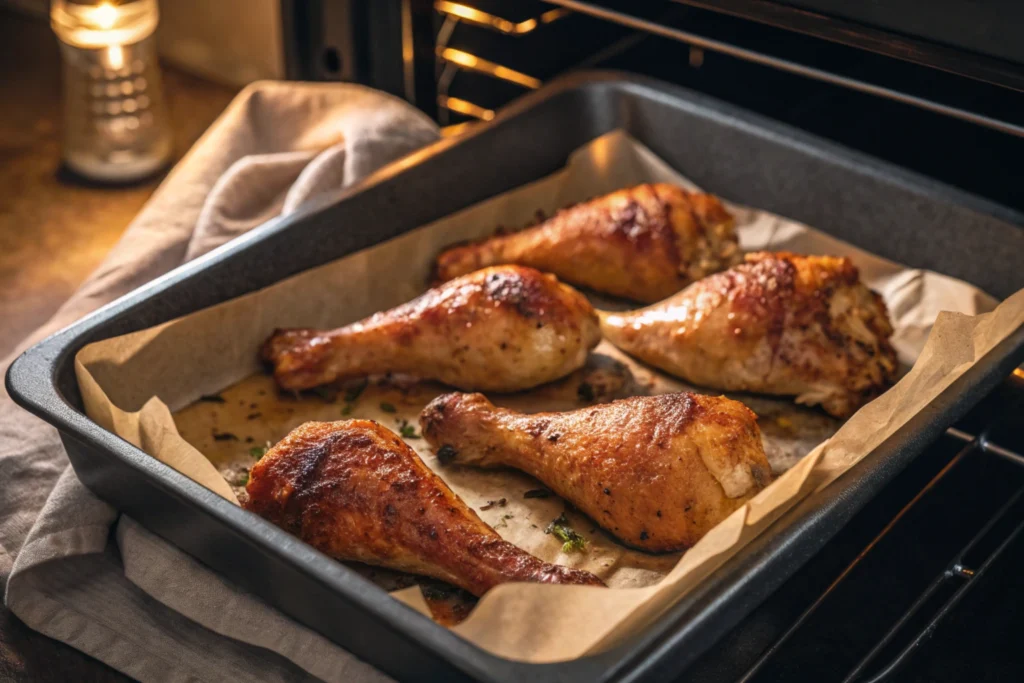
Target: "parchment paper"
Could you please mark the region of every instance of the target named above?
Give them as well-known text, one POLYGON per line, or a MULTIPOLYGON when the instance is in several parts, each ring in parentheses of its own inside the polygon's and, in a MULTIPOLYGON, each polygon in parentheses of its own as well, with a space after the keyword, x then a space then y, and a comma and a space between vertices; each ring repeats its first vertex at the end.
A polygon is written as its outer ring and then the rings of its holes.
MULTIPOLYGON (((499 586, 484 596, 468 618, 452 630, 501 657, 540 662, 570 659, 603 648, 633 633, 672 604, 787 509, 849 468, 920 410, 984 354, 1024 322, 1024 291, 998 306, 992 298, 969 285, 935 273, 903 268, 798 223, 732 204, 743 248, 849 255, 860 268, 863 280, 886 298, 896 331, 894 341, 903 365, 918 364, 893 388, 842 425, 820 413, 766 397, 737 396, 758 413, 769 457, 779 479, 683 555, 650 555, 622 548, 584 516, 569 512, 570 523, 590 541, 586 552, 568 554, 542 529, 566 508, 558 498, 523 498, 540 483, 516 472, 486 472, 441 466, 414 432, 407 441, 503 537, 546 560, 586 568, 605 578, 611 588, 520 584, 499 586)), ((260 371, 256 350, 275 327, 337 327, 408 300, 423 291, 433 256, 448 243, 489 235, 497 226, 518 227, 532 222, 538 210, 551 213, 560 207, 637 183, 663 180, 693 186, 628 135, 615 131, 579 149, 562 171, 366 250, 296 276, 268 288, 151 329, 89 345, 76 357, 76 369, 87 414, 101 425, 235 503, 250 451, 282 437, 292 428, 309 419, 373 418, 397 431, 406 423, 416 428, 419 409, 444 388, 395 378, 370 385, 352 402, 341 396, 281 398, 260 371)), ((560 382, 517 396, 494 397, 497 402, 525 411, 569 409, 623 395, 675 391, 688 386, 635 363, 603 341, 583 370, 560 382), (593 389, 594 397, 578 388, 584 383, 593 389)), ((417 587, 392 593, 414 609, 427 610, 417 587)))

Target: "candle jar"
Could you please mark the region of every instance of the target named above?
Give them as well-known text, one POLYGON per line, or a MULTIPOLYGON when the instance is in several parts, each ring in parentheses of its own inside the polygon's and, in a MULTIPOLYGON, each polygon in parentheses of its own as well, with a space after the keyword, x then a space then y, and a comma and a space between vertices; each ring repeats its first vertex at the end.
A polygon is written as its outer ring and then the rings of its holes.
POLYGON ((85 2, 77 0, 52 0, 51 24, 60 41, 63 60, 64 128, 63 156, 65 164, 78 174, 102 181, 127 182, 152 174, 168 163, 172 150, 170 130, 162 91, 153 35, 158 21, 157 0, 85 2))

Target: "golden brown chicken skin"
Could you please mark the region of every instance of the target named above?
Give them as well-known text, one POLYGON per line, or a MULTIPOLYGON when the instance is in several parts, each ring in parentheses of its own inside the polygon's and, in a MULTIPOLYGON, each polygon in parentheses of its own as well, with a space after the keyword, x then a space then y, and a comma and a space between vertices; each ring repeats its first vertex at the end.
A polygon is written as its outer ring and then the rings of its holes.
POLYGON ((450 393, 437 398, 422 411, 420 422, 423 435, 447 462, 483 467, 513 467, 531 474, 596 521, 603 528, 629 546, 649 551, 674 551, 692 546, 708 531, 771 482, 771 470, 763 449, 755 414, 740 403, 726 398, 684 393, 629 398, 569 412, 524 414, 493 406, 482 394, 450 393))
POLYGON ((273 365, 275 380, 284 389, 301 390, 347 378, 390 372, 404 373, 465 389, 509 392, 531 388, 567 375, 583 365, 590 350, 601 340, 597 314, 584 296, 551 276, 522 266, 499 266, 480 270, 438 286, 406 304, 333 331, 301 329, 277 330, 265 343, 261 356, 273 365))
POLYGON ((437 257, 435 272, 438 280, 445 281, 486 266, 503 263, 517 263, 553 273, 566 282, 620 297, 651 303, 672 295, 695 280, 733 265, 740 259, 733 218, 716 197, 659 182, 625 189, 567 208, 537 225, 518 232, 450 248, 437 257))
POLYGON ((593 585, 604 584, 590 573, 544 562, 505 541, 454 494, 399 437, 372 421, 353 420, 329 423, 310 422, 300 426, 270 450, 251 470, 246 507, 339 561, 355 561, 437 578, 480 596, 495 585, 506 582, 530 582, 593 585))
POLYGON ((833 416, 846 417, 890 386, 897 371, 896 355, 890 341, 893 330, 882 298, 860 283, 858 270, 846 257, 804 256, 788 253, 760 253, 747 255, 745 263, 696 283, 661 303, 634 312, 602 314, 602 328, 606 338, 625 352, 692 383, 718 389, 794 396, 798 403, 821 406, 833 416))

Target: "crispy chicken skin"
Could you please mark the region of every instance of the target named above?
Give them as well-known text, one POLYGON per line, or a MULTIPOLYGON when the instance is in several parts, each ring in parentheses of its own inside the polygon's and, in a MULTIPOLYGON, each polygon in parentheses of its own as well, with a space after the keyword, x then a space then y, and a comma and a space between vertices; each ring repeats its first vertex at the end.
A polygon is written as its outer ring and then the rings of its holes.
POLYGON ((521 231, 447 249, 437 259, 434 270, 438 281, 445 281, 486 266, 503 263, 517 263, 550 272, 567 282, 609 294, 643 302, 655 302, 673 294, 695 280, 733 265, 740 259, 733 218, 716 197, 663 183, 627 188, 562 210, 540 224, 521 231))
POLYGON ((441 579, 479 596, 501 582, 523 582, 604 585, 598 578, 588 572, 546 563, 505 541, 476 515, 399 437, 371 420, 355 420, 329 423, 310 422, 299 426, 271 450, 251 469, 246 507, 336 559, 361 562, 441 579))
POLYGON ((403 305, 333 331, 301 329, 277 330, 265 343, 261 356, 274 366, 274 377, 282 389, 301 390, 351 377, 397 371, 438 381, 463 389, 508 392, 531 388, 567 375, 583 365, 589 351, 601 340, 597 314, 584 296, 551 276, 522 266, 499 266, 480 270, 441 285, 403 305))
POLYGON ((648 551, 673 551, 690 547, 713 527, 768 484, 772 478, 754 413, 740 403, 726 398, 684 393, 629 398, 564 413, 523 414, 493 406, 482 394, 449 393, 436 398, 420 415, 422 435, 451 462, 480 467, 515 467, 536 477, 627 545, 648 551))
POLYGON ((781 252, 749 254, 743 264, 700 281, 661 303, 634 312, 602 314, 602 329, 606 338, 625 352, 687 381, 718 389, 794 396, 798 404, 819 404, 834 417, 847 417, 892 384, 897 368, 895 352, 889 340, 893 332, 882 298, 860 283, 858 270, 846 257, 804 256, 781 252))

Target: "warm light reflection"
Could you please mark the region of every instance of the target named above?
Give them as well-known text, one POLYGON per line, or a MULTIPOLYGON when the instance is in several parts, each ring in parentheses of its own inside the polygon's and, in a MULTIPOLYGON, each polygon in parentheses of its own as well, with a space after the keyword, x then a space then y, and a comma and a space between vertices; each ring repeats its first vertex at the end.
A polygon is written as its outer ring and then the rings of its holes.
POLYGON ((524 35, 536 29, 539 25, 548 24, 570 14, 569 10, 562 8, 556 8, 543 13, 537 18, 532 18, 519 22, 514 22, 460 3, 443 0, 439 0, 433 4, 435 9, 444 14, 455 17, 466 22, 490 28, 509 35, 524 35))
POLYGON ((452 111, 477 118, 481 120, 488 121, 493 119, 495 115, 494 111, 480 106, 468 101, 454 97, 448 97, 443 95, 438 97, 438 104, 452 111))
POLYGON ((539 79, 478 57, 470 53, 452 48, 444 48, 438 51, 438 56, 447 61, 471 70, 486 74, 530 89, 537 89, 543 84, 539 79))
POLYGON ((117 70, 121 69, 124 65, 124 52, 122 46, 118 45, 110 45, 106 51, 106 58, 107 64, 110 69, 117 70))
POLYGON ((59 38, 67 44, 90 49, 104 48, 110 45, 130 46, 152 34, 158 22, 157 0, 136 0, 123 4, 109 0, 104 0, 95 4, 86 3, 81 0, 51 0, 51 23, 59 38))
POLYGON ((89 11, 87 16, 88 20, 95 24, 98 28, 106 30, 112 28, 116 22, 118 17, 118 9, 109 2, 104 2, 89 11))
POLYGON ((452 137, 460 135, 468 130, 470 126, 475 125, 477 122, 469 121, 450 125, 441 128, 441 133, 442 137, 452 137))

